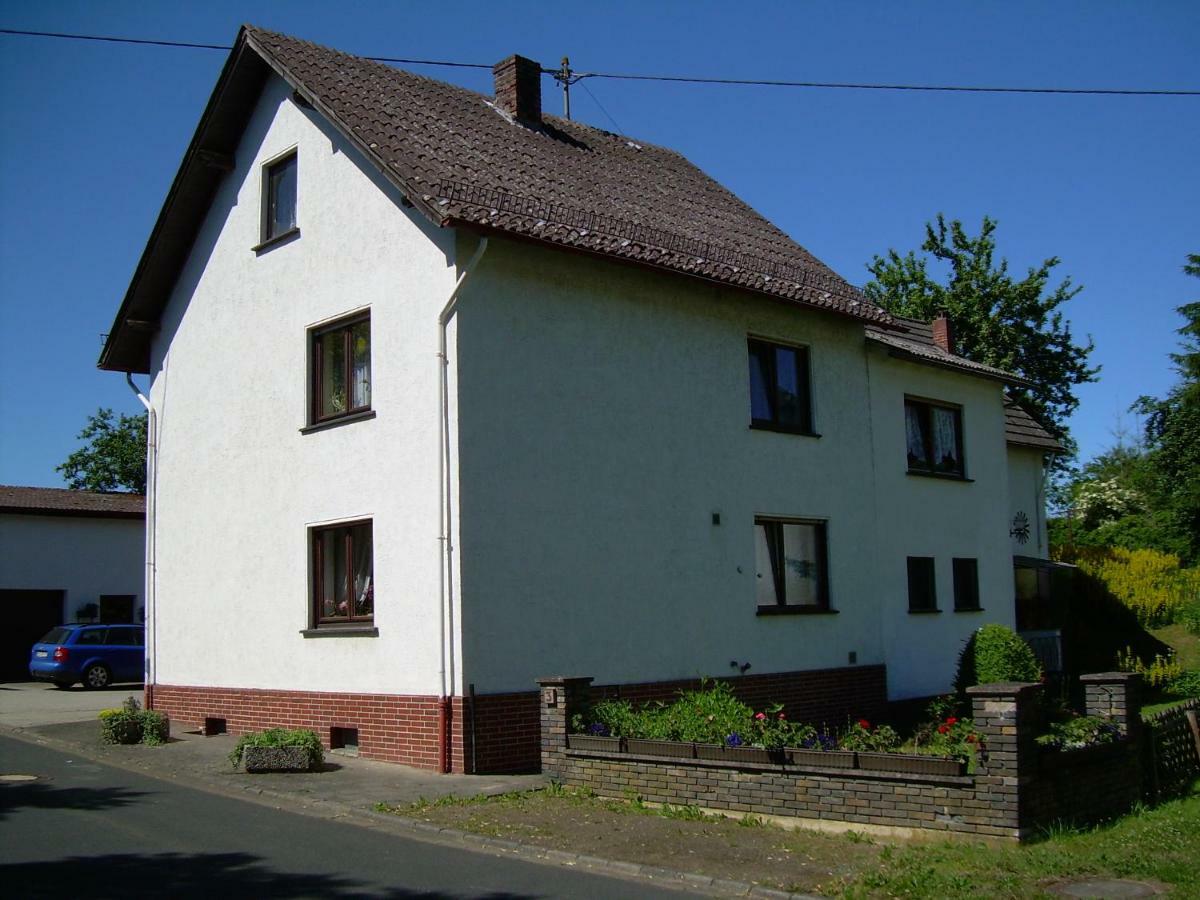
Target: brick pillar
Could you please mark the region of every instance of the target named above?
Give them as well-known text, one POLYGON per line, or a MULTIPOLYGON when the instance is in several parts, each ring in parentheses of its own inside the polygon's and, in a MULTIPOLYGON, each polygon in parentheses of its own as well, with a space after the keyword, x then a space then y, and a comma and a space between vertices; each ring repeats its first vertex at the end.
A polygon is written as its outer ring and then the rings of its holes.
POLYGON ((540 689, 539 705, 540 713, 540 740, 541 772, 556 777, 560 771, 560 762, 566 747, 566 740, 571 714, 588 703, 592 677, 566 676, 550 676, 537 679, 540 689))
POLYGON ((972 701, 973 719, 986 751, 980 760, 975 781, 977 798, 985 803, 988 817, 993 819, 993 824, 1019 840, 1026 836, 1032 825, 1028 797, 1023 802, 1022 793, 1033 787, 1037 766, 1037 705, 1042 686, 1029 683, 998 683, 971 687, 966 690, 972 701))
POLYGON ((1084 687, 1084 714, 1092 716, 1102 716, 1112 718, 1123 734, 1132 741, 1138 740, 1141 732, 1141 676, 1135 673, 1110 672, 1082 675, 1080 681, 1084 687))

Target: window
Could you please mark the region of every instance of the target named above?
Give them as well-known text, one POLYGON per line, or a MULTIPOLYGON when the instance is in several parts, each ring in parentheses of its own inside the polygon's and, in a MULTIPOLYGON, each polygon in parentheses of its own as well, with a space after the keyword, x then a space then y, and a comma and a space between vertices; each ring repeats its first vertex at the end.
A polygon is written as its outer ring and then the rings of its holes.
POLYGON ((312 529, 312 553, 314 622, 319 624, 334 623, 370 623, 373 619, 373 563, 372 522, 366 521, 312 529))
POLYGON ((812 434, 812 420, 808 352, 805 348, 777 345, 754 339, 748 341, 751 397, 751 427, 812 434))
POLYGON ((909 607, 909 612, 937 612, 934 557, 908 557, 907 564, 909 607))
POLYGON ((367 316, 341 322, 311 331, 311 393, 312 401, 311 420, 315 423, 369 410, 371 403, 370 321, 367 316))
POLYGON ((956 611, 971 611, 980 609, 977 559, 971 558, 953 558, 954 606, 956 611))
POLYGON ((264 243, 288 234, 297 230, 297 154, 293 152, 287 156, 267 165, 264 170, 264 191, 262 241, 264 243))
POLYGON ((908 470, 915 473, 948 475, 964 477, 961 412, 960 408, 911 399, 905 399, 905 420, 908 470))
POLYGON ((755 519, 756 568, 756 600, 760 612, 791 611, 825 611, 829 608, 826 527, 824 522, 755 519))

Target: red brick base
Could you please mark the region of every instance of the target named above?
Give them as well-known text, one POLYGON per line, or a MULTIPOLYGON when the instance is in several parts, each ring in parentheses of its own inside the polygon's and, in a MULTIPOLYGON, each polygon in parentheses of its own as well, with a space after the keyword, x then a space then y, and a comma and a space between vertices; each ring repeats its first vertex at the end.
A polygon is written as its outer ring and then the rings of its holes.
MULTIPOLYGON (((146 705, 166 713, 174 722, 200 728, 207 717, 225 719, 227 732, 235 734, 275 727, 304 727, 314 729, 328 748, 333 728, 357 728, 360 756, 438 770, 438 698, 433 696, 309 692, 166 685, 146 685, 146 705)), ((453 772, 506 772, 537 771, 540 764, 538 692, 530 691, 452 699, 448 727, 453 772)), ((791 720, 842 725, 848 716, 875 718, 886 703, 886 670, 883 665, 742 676, 728 679, 739 698, 758 709, 772 702, 782 702, 791 720)), ((669 700, 681 690, 697 688, 700 680, 677 681, 592 687, 592 698, 621 697, 636 701, 669 700)))

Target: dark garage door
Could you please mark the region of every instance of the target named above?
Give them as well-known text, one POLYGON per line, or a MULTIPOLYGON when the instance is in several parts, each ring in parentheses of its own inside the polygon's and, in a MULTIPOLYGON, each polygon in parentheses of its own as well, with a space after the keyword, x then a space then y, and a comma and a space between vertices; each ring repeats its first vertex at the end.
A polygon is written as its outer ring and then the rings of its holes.
POLYGON ((0 589, 0 604, 6 623, 5 627, 0 628, 0 681, 29 681, 28 662, 32 645, 50 629, 62 623, 64 592, 59 590, 22 590, 0 589))

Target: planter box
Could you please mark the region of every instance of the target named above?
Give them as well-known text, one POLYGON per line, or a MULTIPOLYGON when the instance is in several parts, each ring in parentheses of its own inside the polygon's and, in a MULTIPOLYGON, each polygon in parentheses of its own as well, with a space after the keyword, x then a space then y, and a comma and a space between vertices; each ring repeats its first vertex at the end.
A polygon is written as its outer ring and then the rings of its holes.
POLYGON ((956 759, 943 757, 873 752, 857 752, 858 768, 862 770, 882 771, 914 774, 959 776, 966 772, 966 763, 956 759))
POLYGON ((249 773, 276 772, 295 772, 310 771, 314 769, 308 751, 299 747, 255 747, 249 746, 244 748, 242 760, 245 770, 249 773))
POLYGON ((716 744, 695 744, 696 756, 701 759, 714 760, 732 763, 782 764, 784 757, 782 751, 772 751, 761 748, 749 747, 732 747, 716 744))
POLYGON ((628 738, 626 742, 626 753, 690 759, 694 758, 695 752, 695 745, 691 743, 628 738))
POLYGON ((582 750, 594 750, 617 753, 623 750, 621 737, 575 734, 567 734, 567 748, 582 750))
POLYGON ((784 752, 788 763, 793 765, 832 768, 853 769, 856 765, 856 755, 854 751, 825 751, 796 748, 787 748, 784 752))

